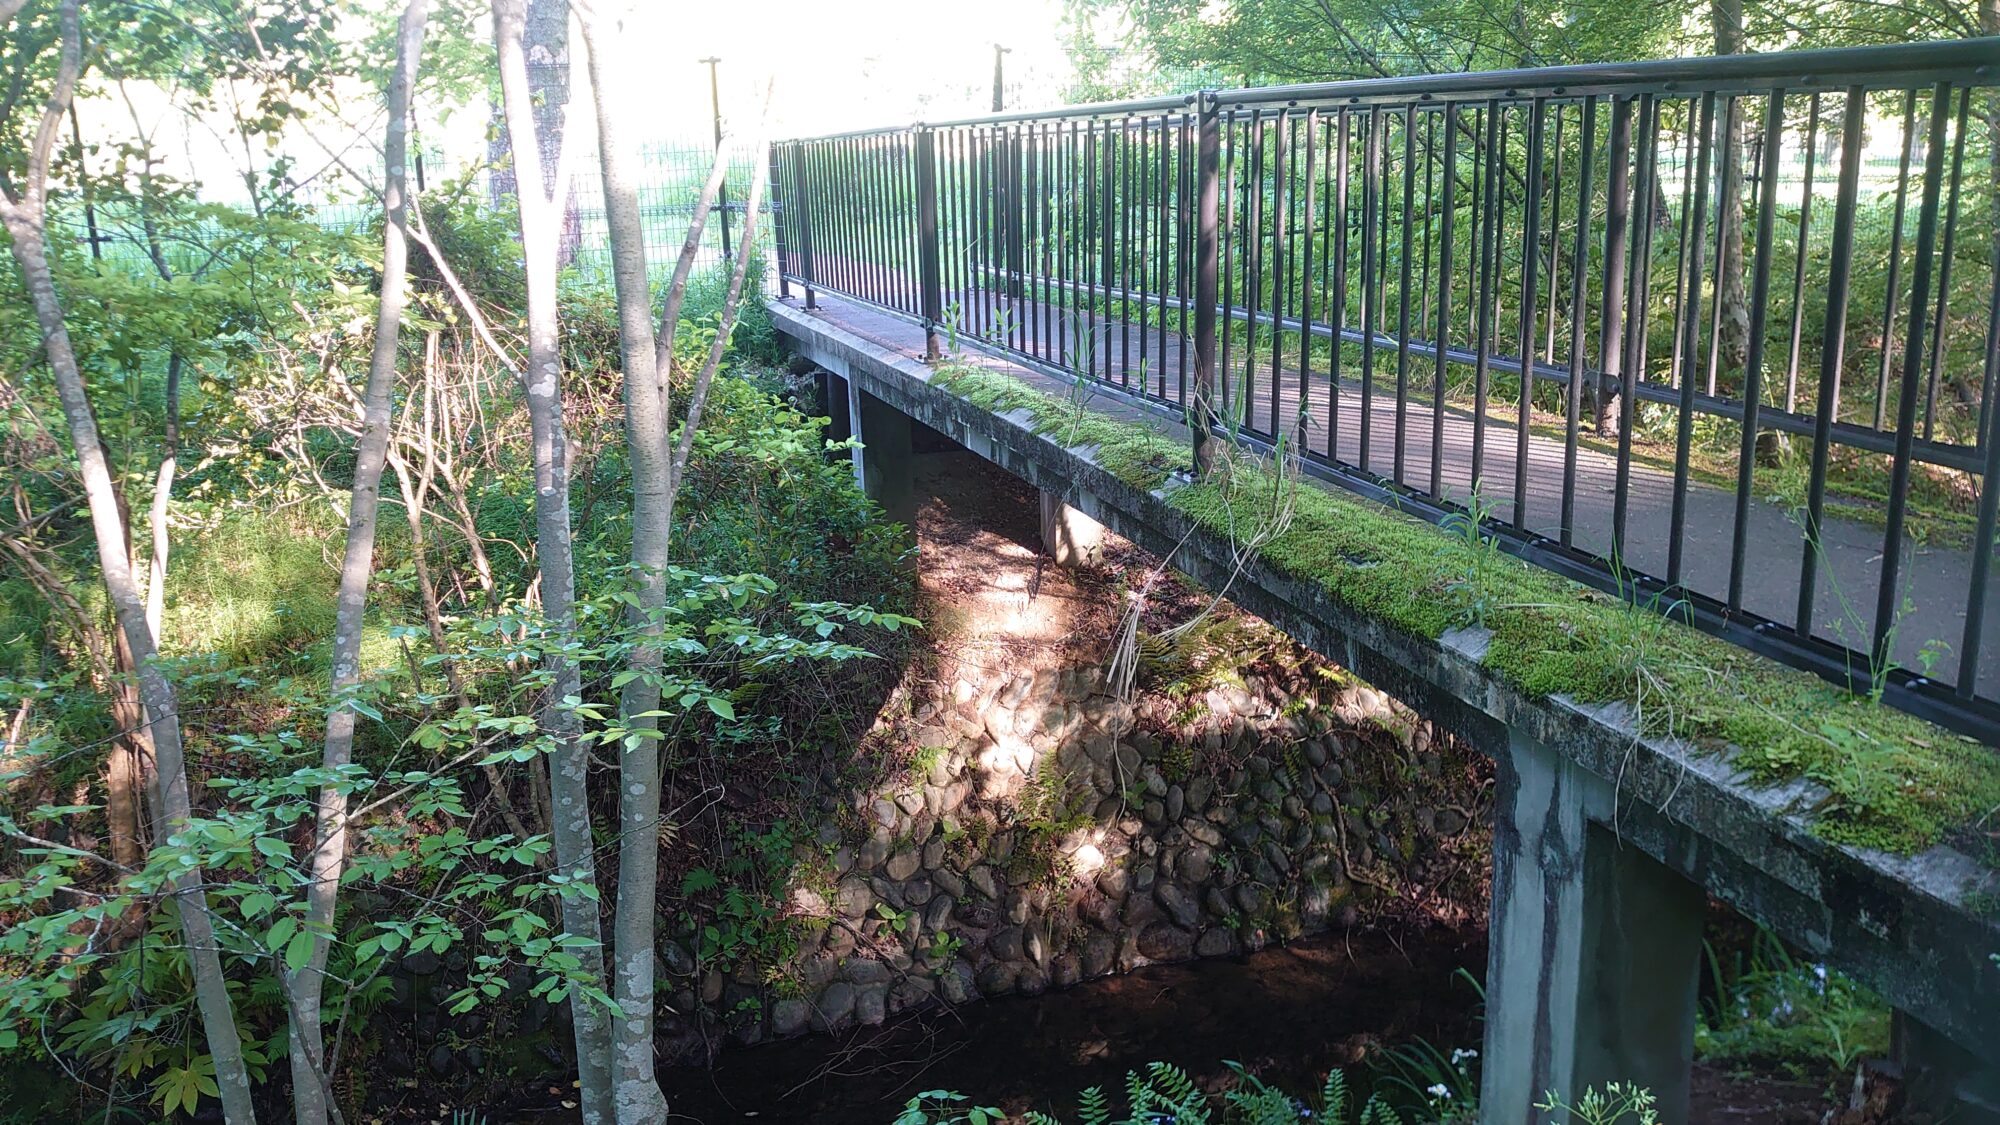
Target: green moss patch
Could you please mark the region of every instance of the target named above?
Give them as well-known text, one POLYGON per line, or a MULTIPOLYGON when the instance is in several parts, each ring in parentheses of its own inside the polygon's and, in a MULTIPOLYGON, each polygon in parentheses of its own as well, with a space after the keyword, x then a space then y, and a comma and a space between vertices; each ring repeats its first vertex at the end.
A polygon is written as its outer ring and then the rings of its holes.
MULTIPOLYGON (((1922 849, 2000 808, 2000 757, 1978 743, 1715 638, 1503 554, 1474 536, 1454 533, 1356 497, 1286 482, 1252 457, 1234 456, 1214 478, 1175 491, 1168 501, 1207 529, 1242 543, 1267 528, 1278 498, 1286 498, 1290 524, 1260 547, 1263 560, 1292 577, 1319 583, 1335 601, 1403 631, 1434 640, 1453 627, 1479 625, 1492 632, 1484 663, 1525 694, 1630 704, 1648 734, 1678 737, 1715 752, 1735 750, 1734 763, 1763 783, 1805 777, 1828 790, 1812 817, 1815 831, 1829 840, 1908 853, 1922 849)), ((1149 490, 1191 463, 1186 447, 1142 426, 1090 414, 1083 402, 1047 395, 1004 373, 952 367, 941 370, 935 381, 990 411, 1027 410, 1038 432, 1072 447, 1094 445, 1098 462, 1129 485, 1149 490)))
POLYGON ((1058 439, 1066 448, 1094 447, 1097 462, 1120 479, 1149 491, 1160 486, 1172 473, 1191 468, 1191 455, 1187 446, 1144 427, 1104 417, 1089 411, 1087 391, 1072 398, 1060 398, 1037 391, 1011 376, 984 369, 962 366, 941 367, 933 381, 977 406, 995 413, 1027 410, 1038 433, 1058 439))

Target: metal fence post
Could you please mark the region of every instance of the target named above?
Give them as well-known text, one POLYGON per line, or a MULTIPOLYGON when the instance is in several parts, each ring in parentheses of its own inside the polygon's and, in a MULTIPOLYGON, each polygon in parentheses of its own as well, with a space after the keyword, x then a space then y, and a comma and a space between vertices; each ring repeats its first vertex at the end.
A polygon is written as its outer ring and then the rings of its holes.
POLYGON ((790 200, 796 204, 794 227, 800 260, 800 275, 803 280, 805 292, 805 308, 809 310, 817 308, 816 278, 811 217, 811 201, 808 191, 808 145, 803 141, 792 146, 794 191, 790 200))
POLYGON ((1628 226, 1631 205, 1629 156, 1633 99, 1626 96, 1613 98, 1609 145, 1604 271, 1601 313, 1599 379, 1594 405, 1597 428, 1601 433, 1610 420, 1612 387, 1621 386, 1624 303, 1626 284, 1628 226))
POLYGON ((921 290, 921 314, 924 322, 926 360, 934 362, 941 358, 938 336, 943 307, 939 241, 939 226, 934 135, 930 128, 921 124, 916 127, 915 144, 919 269, 921 290))
POLYGON ((1201 91, 1197 96, 1197 155, 1195 173, 1195 313, 1194 320, 1195 388, 1188 421, 1192 434, 1196 473, 1205 477, 1214 466, 1218 387, 1216 360, 1219 276, 1218 234, 1219 222, 1219 172, 1220 158, 1219 99, 1215 91, 1201 91))
POLYGON ((772 145, 769 150, 767 176, 769 191, 773 256, 776 262, 776 273, 779 298, 787 298, 791 294, 787 277, 788 258, 787 223, 787 195, 781 195, 781 153, 789 150, 779 145, 772 145))
MULTIPOLYGON (((723 133, 720 109, 718 74, 719 57, 709 57, 698 61, 709 66, 710 74, 713 134, 716 153, 721 156, 723 144, 723 133)), ((726 167, 724 177, 718 188, 715 204, 719 219, 722 259, 727 260, 730 256, 729 205, 727 195, 727 174, 726 167)))

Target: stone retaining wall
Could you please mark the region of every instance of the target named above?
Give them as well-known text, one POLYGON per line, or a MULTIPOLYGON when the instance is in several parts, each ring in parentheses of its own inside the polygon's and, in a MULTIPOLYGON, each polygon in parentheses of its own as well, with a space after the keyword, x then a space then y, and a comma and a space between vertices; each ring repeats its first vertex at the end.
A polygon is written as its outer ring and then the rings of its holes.
POLYGON ((1490 765, 1397 703, 1301 650, 1277 632, 1240 617, 1227 624, 1235 647, 1222 668, 1177 680, 1163 673, 1131 703, 1108 694, 1097 668, 1023 670, 956 679, 929 701, 906 700, 867 740, 863 753, 898 755, 897 781, 851 798, 818 837, 825 851, 802 857, 788 900, 808 933, 795 962, 779 973, 702 971, 676 942, 663 950, 672 1007, 748 1041, 878 1023, 907 1007, 1053 989, 1153 962, 1235 954, 1304 934, 1391 919, 1453 922, 1484 919, 1490 765))

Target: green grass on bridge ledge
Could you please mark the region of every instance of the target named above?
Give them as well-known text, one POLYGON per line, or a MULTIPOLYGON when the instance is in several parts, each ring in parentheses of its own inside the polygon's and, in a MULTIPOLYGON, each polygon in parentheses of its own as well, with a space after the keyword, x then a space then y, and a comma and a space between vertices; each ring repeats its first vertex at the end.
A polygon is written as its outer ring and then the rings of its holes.
MULTIPOLYGON (((1718 753, 1734 747, 1735 764, 1763 783, 1805 777, 1825 787, 1828 796, 1811 812, 1814 832, 1832 841, 1908 854, 1955 836, 1970 844, 1975 829, 2000 812, 2000 754, 1964 737, 1615 598, 1522 562, 1486 544, 1345 493, 1305 485, 1291 491, 1289 526, 1260 547, 1263 560, 1295 578, 1318 581, 1335 600, 1407 632, 1434 640, 1455 627, 1478 625, 1492 631, 1484 664, 1531 696, 1561 695, 1585 703, 1623 702, 1631 706, 1648 734, 1678 737, 1718 753)), ((1069 447, 1094 447, 1097 462, 1124 482, 1149 491, 1191 466, 1187 446, 1145 426, 1092 413, 1086 401, 1049 395, 1003 372, 947 364, 933 381, 988 411, 1027 410, 1038 432, 1069 447)), ((1266 525, 1283 484, 1266 461, 1232 456, 1226 472, 1171 492, 1169 502, 1208 529, 1244 542, 1266 525)), ((1972 848, 1987 864, 2000 865, 1991 848, 1972 848)))

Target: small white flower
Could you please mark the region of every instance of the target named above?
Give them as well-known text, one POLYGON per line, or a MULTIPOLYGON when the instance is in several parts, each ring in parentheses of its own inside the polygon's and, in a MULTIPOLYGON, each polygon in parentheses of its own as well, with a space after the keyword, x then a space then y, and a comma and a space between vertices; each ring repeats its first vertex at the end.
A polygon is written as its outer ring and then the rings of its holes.
POLYGON ((1433 1098, 1442 1100, 1448 1097, 1450 1093, 1449 1089, 1444 1083, 1439 1083, 1429 1087, 1428 1092, 1433 1098))

